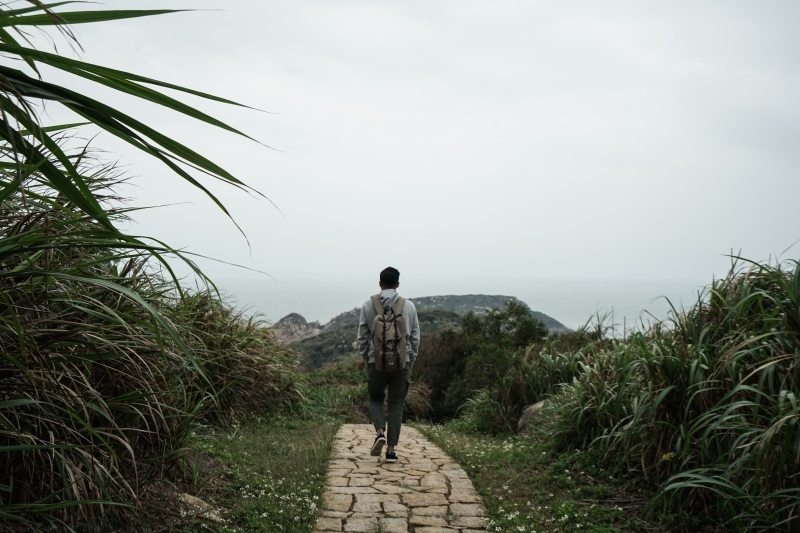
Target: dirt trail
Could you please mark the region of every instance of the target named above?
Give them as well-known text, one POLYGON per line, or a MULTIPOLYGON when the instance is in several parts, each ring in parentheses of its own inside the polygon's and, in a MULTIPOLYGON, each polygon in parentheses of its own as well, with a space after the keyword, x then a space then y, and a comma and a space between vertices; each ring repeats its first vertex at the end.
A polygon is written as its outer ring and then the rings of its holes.
POLYGON ((400 460, 396 463, 385 463, 383 456, 379 458, 369 455, 376 433, 371 425, 357 424, 345 424, 338 430, 330 463, 321 507, 315 532, 346 531, 365 533, 478 533, 483 531, 485 513, 480 498, 463 469, 440 449, 429 441, 417 430, 404 425, 397 451, 400 460))

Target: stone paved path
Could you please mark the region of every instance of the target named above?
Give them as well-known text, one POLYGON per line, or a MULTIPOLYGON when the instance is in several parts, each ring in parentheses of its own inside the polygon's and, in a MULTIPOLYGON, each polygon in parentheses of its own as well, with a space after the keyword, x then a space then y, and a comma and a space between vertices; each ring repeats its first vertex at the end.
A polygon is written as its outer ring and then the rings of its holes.
POLYGON ((462 468, 415 429, 404 426, 397 451, 399 458, 398 463, 385 463, 383 454, 380 458, 369 455, 376 433, 371 425, 348 424, 342 426, 337 434, 315 532, 346 531, 365 533, 479 533, 483 531, 485 513, 479 496, 462 468))

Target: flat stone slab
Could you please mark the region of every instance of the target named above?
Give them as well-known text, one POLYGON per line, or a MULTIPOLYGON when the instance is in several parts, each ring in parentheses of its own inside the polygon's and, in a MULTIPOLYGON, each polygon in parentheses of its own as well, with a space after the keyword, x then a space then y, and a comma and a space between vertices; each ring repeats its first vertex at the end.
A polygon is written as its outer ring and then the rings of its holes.
POLYGON ((351 495, 337 494, 329 492, 325 492, 323 495, 323 509, 331 511, 350 511, 353 501, 353 496, 351 495))
POLYGON ((410 492, 412 493, 403 494, 402 497, 403 503, 411 507, 425 507, 445 505, 448 503, 444 495, 435 493, 430 493, 410 492))
POLYGON ((474 533, 484 530, 485 513, 480 497, 463 469, 417 430, 404 426, 396 449, 399 460, 395 463, 385 463, 383 457, 372 457, 369 452, 376 435, 373 426, 364 424, 344 424, 338 431, 327 475, 322 502, 314 532, 335 531, 361 533, 474 533))

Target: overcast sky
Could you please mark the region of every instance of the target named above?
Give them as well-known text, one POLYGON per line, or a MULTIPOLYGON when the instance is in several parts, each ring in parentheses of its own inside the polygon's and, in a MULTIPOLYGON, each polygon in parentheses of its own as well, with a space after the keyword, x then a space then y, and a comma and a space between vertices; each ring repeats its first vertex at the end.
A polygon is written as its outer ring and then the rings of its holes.
MULTIPOLYGON (((131 111, 202 152, 269 197, 278 206, 220 185, 213 185, 249 238, 250 248, 233 224, 207 199, 164 168, 102 134, 96 144, 120 153, 139 188, 127 190, 138 205, 188 202, 137 215, 136 232, 160 237, 173 245, 280 276, 338 274, 373 276, 388 263, 419 277, 447 274, 706 281, 726 270, 730 249, 762 261, 800 240, 800 98, 800 3, 795 1, 745 2, 729 1, 416 1, 110 0, 107 8, 197 8, 205 11, 78 27, 84 59, 225 96, 272 114, 189 100, 277 150, 84 84, 70 82, 131 111)), ((240 276, 233 267, 205 264, 210 273, 222 276, 240 276)), ((783 257, 800 257, 800 244, 783 257)))

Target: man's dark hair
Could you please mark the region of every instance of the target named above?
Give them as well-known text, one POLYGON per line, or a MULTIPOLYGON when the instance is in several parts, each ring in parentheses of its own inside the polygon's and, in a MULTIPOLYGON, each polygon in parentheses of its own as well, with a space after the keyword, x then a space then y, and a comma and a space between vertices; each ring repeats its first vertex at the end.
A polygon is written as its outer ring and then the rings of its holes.
POLYGON ((399 283, 400 272, 396 269, 392 267, 388 267, 380 273, 380 281, 384 286, 389 287, 393 287, 399 283))

